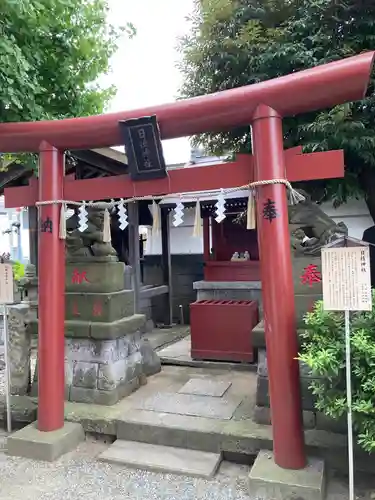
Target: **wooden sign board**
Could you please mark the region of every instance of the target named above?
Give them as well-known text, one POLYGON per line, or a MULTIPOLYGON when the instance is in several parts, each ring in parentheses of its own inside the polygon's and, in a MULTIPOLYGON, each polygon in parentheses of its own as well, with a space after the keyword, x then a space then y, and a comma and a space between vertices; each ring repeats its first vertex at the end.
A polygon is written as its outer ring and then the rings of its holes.
POLYGON ((12 304, 14 301, 14 290, 13 273, 13 269, 11 263, 0 263, 0 304, 12 304))
POLYGON ((162 148, 161 137, 157 121, 156 116, 128 120, 119 122, 119 124, 124 142, 126 155, 128 159, 129 171, 132 181, 149 180, 167 177, 166 166, 162 148))
POLYGON ((370 262, 369 247, 360 245, 354 246, 323 248, 321 253, 322 261, 323 301, 325 310, 338 311, 372 311, 372 305, 371 280, 370 273, 370 262))

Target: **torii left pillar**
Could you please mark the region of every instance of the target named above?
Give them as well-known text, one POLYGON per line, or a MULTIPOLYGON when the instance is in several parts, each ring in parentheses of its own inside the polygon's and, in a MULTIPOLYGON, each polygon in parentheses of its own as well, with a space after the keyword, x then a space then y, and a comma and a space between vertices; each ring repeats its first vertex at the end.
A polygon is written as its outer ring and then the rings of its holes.
MULTIPOLYGON (((39 282, 39 309, 38 368, 38 430, 46 432, 61 429, 64 425, 64 348, 65 298, 65 241, 59 238, 59 231, 61 204, 53 203, 39 206, 39 251, 38 260, 39 282)), ((39 202, 63 200, 65 165, 65 154, 44 141, 40 146, 39 177, 39 202)))
POLYGON ((54 461, 63 453, 73 450, 84 438, 84 432, 81 423, 64 422, 64 353, 65 293, 65 243, 59 236, 61 205, 58 201, 64 199, 64 153, 43 140, 39 149, 39 182, 37 202, 39 206, 39 268, 38 355, 38 421, 9 436, 7 442, 7 453, 11 455, 46 461, 54 461))

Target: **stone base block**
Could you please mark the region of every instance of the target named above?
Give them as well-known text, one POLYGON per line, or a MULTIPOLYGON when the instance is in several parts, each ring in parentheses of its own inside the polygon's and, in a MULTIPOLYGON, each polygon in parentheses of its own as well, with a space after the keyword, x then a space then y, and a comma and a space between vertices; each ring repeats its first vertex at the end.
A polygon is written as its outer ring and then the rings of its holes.
POLYGON ((293 470, 283 469, 276 465, 274 461, 272 452, 266 451, 260 451, 249 474, 249 479, 248 483, 251 497, 261 500, 323 500, 325 496, 325 469, 323 460, 313 458, 309 458, 306 468, 299 470, 293 470))
MULTIPOLYGON (((264 425, 271 425, 271 412, 269 407, 255 406, 254 411, 254 421, 259 424, 264 425)), ((303 411, 303 424, 305 429, 314 429, 316 426, 316 416, 314 412, 310 411, 303 411)))
POLYGON ((7 442, 7 455, 16 456, 38 460, 53 462, 62 455, 76 448, 79 443, 84 440, 84 433, 82 425, 78 423, 65 422, 63 428, 56 431, 48 432, 40 432, 37 427, 37 421, 33 423, 8 437, 7 442))
MULTIPOLYGON (((65 398, 70 401, 106 405, 112 405, 136 390, 147 381, 147 377, 161 371, 161 363, 159 358, 148 341, 141 338, 141 334, 137 332, 113 340, 79 339, 65 338, 65 398)), ((37 395, 37 369, 32 392, 33 397, 37 395)))
MULTIPOLYGON (((265 349, 259 349, 258 354, 258 367, 257 372, 258 376, 257 381, 256 404, 262 407, 270 407, 269 396, 268 371, 267 360, 267 354, 265 349)), ((300 381, 301 385, 302 409, 306 411, 310 411, 315 412, 315 408, 316 398, 313 394, 310 388, 311 383, 315 380, 320 380, 316 376, 313 377, 310 369, 304 362, 299 362, 300 381)))
POLYGON ((72 293, 66 293, 65 298, 65 305, 66 311, 65 316, 66 320, 72 320, 110 323, 121 318, 133 316, 134 312, 134 292, 131 290, 122 290, 118 292, 106 293, 90 293, 86 292, 72 293))
POLYGON ((101 293, 114 292, 124 290, 124 276, 125 264, 121 262, 111 261, 98 262, 87 260, 84 262, 76 262, 78 263, 67 262, 66 267, 66 292, 78 292, 101 293))
MULTIPOLYGON (((91 321, 69 320, 65 320, 65 337, 75 339, 90 338, 103 340, 120 338, 127 334, 129 334, 143 330, 146 323, 146 317, 142 314, 134 314, 134 315, 126 317, 119 320, 107 323, 102 321, 91 321)), ((38 320, 36 319, 29 322, 27 327, 28 331, 31 335, 38 335, 38 320)))
POLYGON ((29 310, 28 304, 13 304, 8 307, 8 327, 9 349, 9 363, 11 386, 11 395, 25 395, 29 392, 31 375, 30 368, 30 359, 31 337, 26 327, 29 310))
MULTIPOLYGON (((32 400, 27 396, 11 396, 11 409, 12 425, 12 429, 17 429, 21 428, 37 419, 37 402, 32 400)), ((5 397, 1 398, 0 396, 0 428, 6 428, 7 419, 6 404, 5 397)))
POLYGON ((321 265, 321 257, 303 256, 299 257, 292 258, 292 265, 294 288, 295 295, 296 294, 322 295, 321 265))

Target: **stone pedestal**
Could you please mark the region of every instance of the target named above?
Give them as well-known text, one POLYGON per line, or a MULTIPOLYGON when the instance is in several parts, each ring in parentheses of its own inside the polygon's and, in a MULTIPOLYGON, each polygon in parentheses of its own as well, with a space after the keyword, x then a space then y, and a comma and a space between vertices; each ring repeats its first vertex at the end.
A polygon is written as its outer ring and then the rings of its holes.
POLYGON ((8 306, 8 327, 9 349, 10 390, 12 395, 26 395, 29 391, 31 381, 30 361, 31 337, 26 325, 29 310, 29 306, 25 304, 17 304, 8 306))
POLYGON ((297 325, 299 326, 303 325, 303 317, 308 311, 312 310, 314 303, 322 298, 321 257, 304 257, 297 257, 292 259, 294 288, 295 294, 295 304, 297 325))
MULTIPOLYGON (((160 360, 148 342, 142 339, 141 332, 145 330, 146 318, 144 314, 134 314, 134 291, 124 289, 124 264, 111 259, 97 259, 84 262, 68 262, 66 268, 66 311, 65 334, 65 363, 66 399, 72 401, 108 405, 112 405, 135 390, 142 384, 147 383, 147 377, 160 371, 161 367, 160 360)), ((37 394, 37 381, 35 377, 32 394, 37 394)))
POLYGON ((325 466, 323 460, 317 458, 309 457, 306 467, 301 470, 293 470, 283 469, 275 464, 272 452, 261 450, 258 455, 250 472, 248 482, 251 496, 259 500, 323 500, 325 497, 325 485, 326 481, 325 466))

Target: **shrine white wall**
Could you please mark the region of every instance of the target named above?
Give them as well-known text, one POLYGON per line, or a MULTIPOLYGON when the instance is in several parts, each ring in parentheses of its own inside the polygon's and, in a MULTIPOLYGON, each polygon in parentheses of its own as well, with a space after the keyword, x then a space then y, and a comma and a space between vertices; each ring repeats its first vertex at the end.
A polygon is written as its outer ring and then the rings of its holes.
MULTIPOLYGON (((336 209, 333 208, 332 203, 325 203, 320 206, 326 213, 337 222, 344 222, 348 228, 350 236, 360 239, 362 237, 364 230, 374 224, 364 200, 352 200, 336 209)), ((176 255, 203 254, 203 239, 199 238, 193 237, 193 232, 195 213, 194 209, 185 210, 184 223, 177 228, 172 225, 172 218, 170 215, 170 228, 171 254, 176 255)), ((161 255, 161 238, 160 233, 156 235, 152 235, 152 228, 147 228, 147 241, 145 247, 145 255, 161 255)))
POLYGON ((374 223, 365 202, 362 198, 361 200, 351 200, 347 203, 342 205, 336 209, 332 207, 332 203, 325 203, 320 206, 326 214, 333 218, 337 222, 343 222, 348 227, 349 235, 355 238, 361 239, 363 235, 364 230, 373 225, 374 223))
MULTIPOLYGON (((193 232, 195 215, 195 209, 187 209, 184 214, 184 223, 178 227, 174 227, 172 223, 173 218, 170 213, 170 236, 171 254, 203 254, 203 237, 198 238, 193 236, 193 232)), ((145 247, 145 255, 161 255, 161 235, 159 234, 154 235, 150 227, 147 232, 147 241, 145 247)))

